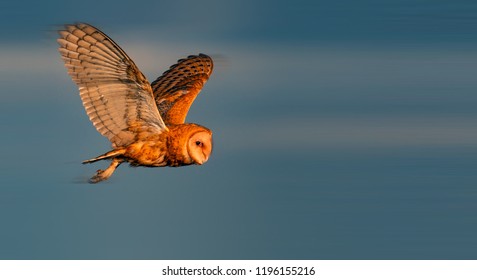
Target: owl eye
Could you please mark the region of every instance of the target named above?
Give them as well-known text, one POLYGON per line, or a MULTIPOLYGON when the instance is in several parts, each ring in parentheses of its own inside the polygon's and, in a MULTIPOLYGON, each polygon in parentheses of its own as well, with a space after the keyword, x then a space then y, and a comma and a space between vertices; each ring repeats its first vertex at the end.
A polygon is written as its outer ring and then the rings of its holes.
POLYGON ((200 141, 196 141, 195 144, 200 147, 204 146, 202 145, 204 144, 200 141))

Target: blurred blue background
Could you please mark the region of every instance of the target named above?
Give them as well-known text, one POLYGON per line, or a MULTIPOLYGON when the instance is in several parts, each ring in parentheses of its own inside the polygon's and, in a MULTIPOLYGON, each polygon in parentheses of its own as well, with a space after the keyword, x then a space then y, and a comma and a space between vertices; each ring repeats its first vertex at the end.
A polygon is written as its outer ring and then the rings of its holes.
POLYGON ((477 3, 473 1, 422 0, 304 1, 122 1, 1 1, 0 5, 0 158, 0 259, 477 259, 477 78, 477 3), (181 168, 136 168, 121 166, 108 182, 91 186, 85 182, 97 169, 107 167, 107 161, 85 166, 79 162, 108 151, 111 145, 93 127, 86 116, 75 85, 67 75, 58 54, 55 29, 62 24, 80 21, 92 23, 114 39, 134 60, 151 82, 181 57, 202 52, 214 57, 216 70, 191 109, 188 120, 213 129, 215 150, 208 164, 181 168))

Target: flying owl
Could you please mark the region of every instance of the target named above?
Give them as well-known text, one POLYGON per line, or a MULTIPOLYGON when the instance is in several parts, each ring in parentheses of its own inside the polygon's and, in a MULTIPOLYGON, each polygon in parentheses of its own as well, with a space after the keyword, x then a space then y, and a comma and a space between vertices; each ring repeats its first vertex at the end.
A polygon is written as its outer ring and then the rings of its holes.
POLYGON ((191 105, 212 73, 213 67, 213 60, 205 54, 193 55, 179 60, 151 84, 127 54, 110 38, 100 30, 88 24, 79 23, 64 26, 64 30, 59 30, 59 51, 71 78, 78 86, 83 105, 89 118, 99 133, 108 138, 112 144, 112 150, 100 156, 84 161, 83 164, 91 163, 101 160, 111 160, 109 167, 104 170, 99 170, 88 182, 95 183, 108 179, 122 162, 127 162, 133 166, 159 167, 168 166, 175 167, 196 164, 201 165, 207 161, 212 151, 212 131, 198 124, 185 123, 186 116, 191 105))

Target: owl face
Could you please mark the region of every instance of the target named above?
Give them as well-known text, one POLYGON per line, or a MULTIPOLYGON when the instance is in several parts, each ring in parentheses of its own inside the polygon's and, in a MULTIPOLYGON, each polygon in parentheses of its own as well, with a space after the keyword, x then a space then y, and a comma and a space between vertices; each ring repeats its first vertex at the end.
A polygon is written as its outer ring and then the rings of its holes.
POLYGON ((199 130, 191 135, 187 143, 187 150, 189 155, 195 163, 201 165, 207 161, 212 151, 212 133, 207 130, 199 130))

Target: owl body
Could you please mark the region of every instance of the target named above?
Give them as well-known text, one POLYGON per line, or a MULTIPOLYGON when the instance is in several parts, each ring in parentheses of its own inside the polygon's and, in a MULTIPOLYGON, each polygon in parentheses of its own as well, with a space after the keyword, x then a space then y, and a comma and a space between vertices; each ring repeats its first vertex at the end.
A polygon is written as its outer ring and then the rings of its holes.
POLYGON ((101 160, 111 160, 109 167, 104 170, 100 170, 89 180, 92 184, 108 179, 122 162, 127 162, 133 166, 159 167, 166 166, 176 167, 194 164, 201 165, 207 161, 212 151, 212 130, 197 124, 185 123, 186 116, 191 105, 212 73, 213 65, 211 57, 203 54, 188 56, 172 66, 151 84, 147 80, 127 54, 109 37, 98 29, 88 24, 80 23, 65 26, 65 30, 59 30, 60 37, 57 41, 60 45, 59 49, 69 74, 77 85, 87 114, 97 130, 111 141, 113 150, 82 163, 91 163, 101 160))
POLYGON ((165 166, 176 167, 194 164, 203 164, 208 160, 212 147, 212 132, 208 129, 202 126, 195 124, 181 124, 168 126, 169 130, 160 134, 152 135, 145 139, 133 143, 124 148, 116 149, 122 153, 122 158, 134 166, 158 167, 165 166))

